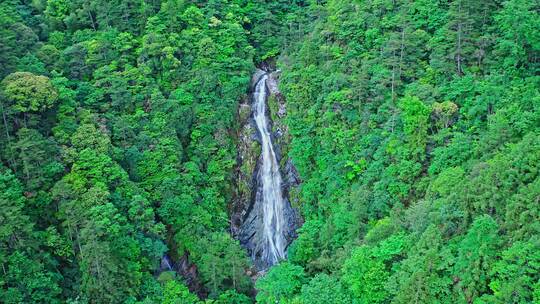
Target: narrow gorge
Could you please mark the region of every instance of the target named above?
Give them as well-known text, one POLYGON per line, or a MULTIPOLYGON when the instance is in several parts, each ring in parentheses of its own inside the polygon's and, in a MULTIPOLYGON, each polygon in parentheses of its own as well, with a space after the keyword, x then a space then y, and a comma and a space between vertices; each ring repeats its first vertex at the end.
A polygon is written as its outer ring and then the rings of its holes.
POLYGON ((236 219, 233 215, 233 231, 236 231, 236 236, 247 250, 257 269, 263 270, 286 258, 287 247, 293 239, 298 220, 288 198, 288 189, 298 182, 290 161, 284 160, 278 143, 286 131, 275 125, 271 118, 272 114, 269 104, 270 100, 274 101, 277 105, 274 110, 284 115, 284 107, 283 100, 276 97, 280 95, 277 86, 277 73, 258 70, 253 77, 250 101, 240 106, 244 114, 244 124, 240 138, 239 160, 241 171, 238 178, 239 198, 240 203, 236 212, 236 219))

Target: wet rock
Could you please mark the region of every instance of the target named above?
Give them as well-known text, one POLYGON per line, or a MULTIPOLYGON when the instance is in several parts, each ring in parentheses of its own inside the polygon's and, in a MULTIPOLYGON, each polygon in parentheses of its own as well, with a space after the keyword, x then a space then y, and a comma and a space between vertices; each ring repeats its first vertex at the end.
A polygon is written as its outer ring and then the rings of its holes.
POLYGON ((256 70, 253 75, 251 79, 250 86, 250 92, 252 92, 253 91, 255 86, 262 76, 266 74, 265 70, 257 69, 256 70))
MULTIPOLYGON (((264 210, 261 205, 256 203, 261 194, 262 188, 260 182, 261 178, 258 173, 261 162, 261 140, 253 120, 253 113, 247 120, 246 107, 251 107, 250 103, 241 105, 239 109, 239 117, 241 125, 239 136, 238 159, 238 167, 236 176, 237 190, 233 206, 231 221, 231 230, 233 234, 249 252, 257 269, 264 270, 270 265, 263 258, 265 241, 263 216, 264 210)), ((268 92, 267 105, 267 115, 270 119, 269 128, 272 132, 271 136, 276 156, 279 163, 282 179, 282 190, 284 197, 283 219, 285 219, 287 228, 284 232, 285 241, 287 247, 296 236, 296 229, 301 222, 297 212, 292 208, 287 196, 290 188, 298 185, 300 180, 294 166, 287 156, 287 149, 290 139, 287 126, 284 121, 286 114, 285 101, 278 88, 279 71, 270 73, 266 83, 268 92)), ((258 80, 266 73, 259 69, 252 78, 252 91, 258 80)))
POLYGON ((253 195, 254 183, 254 178, 253 173, 256 171, 257 161, 260 154, 260 146, 254 126, 250 121, 251 111, 251 107, 247 102, 240 105, 239 115, 241 126, 238 136, 238 145, 237 166, 235 172, 235 190, 233 204, 231 208, 231 230, 233 237, 238 237, 240 228, 243 222, 249 207, 253 195))
POLYGON ((290 188, 299 186, 301 182, 300 177, 294 165, 293 164, 291 159, 287 159, 285 166, 284 171, 286 175, 285 176, 286 185, 287 189, 291 189, 290 188))

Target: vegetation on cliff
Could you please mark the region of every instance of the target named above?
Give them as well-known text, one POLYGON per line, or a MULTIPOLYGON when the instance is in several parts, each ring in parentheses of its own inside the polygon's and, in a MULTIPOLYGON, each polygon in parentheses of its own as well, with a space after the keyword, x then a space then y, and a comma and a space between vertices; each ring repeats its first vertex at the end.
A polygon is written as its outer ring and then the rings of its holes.
POLYGON ((298 1, 224 0, 4 0, 0 4, 0 300, 9 303, 287 303, 540 303, 540 3, 536 0, 426 0, 298 1), (301 186, 291 191, 291 200, 306 221, 288 251, 288 260, 272 268, 254 284, 247 274, 251 266, 243 248, 230 236, 230 207, 233 203, 240 101, 245 100, 254 66, 265 60, 281 69, 280 90, 286 102, 286 115, 278 114, 274 95, 269 102, 276 128, 288 129, 283 151, 298 170, 301 186), (185 278, 160 264, 166 253, 174 261, 182 261, 185 278), (200 285, 188 283, 188 274, 196 277, 200 285))
POLYGON ((315 303, 537 303, 540 299, 540 225, 539 193, 540 133, 540 19, 538 2, 517 0, 501 1, 346 1, 336 0, 313 6, 309 16, 317 16, 304 37, 282 52, 278 65, 283 73, 281 89, 287 101, 287 120, 292 140, 289 153, 303 180, 298 193, 305 224, 289 250, 289 263, 278 266, 257 283, 259 302, 315 303), (318 299, 311 296, 314 290, 322 290, 318 299))

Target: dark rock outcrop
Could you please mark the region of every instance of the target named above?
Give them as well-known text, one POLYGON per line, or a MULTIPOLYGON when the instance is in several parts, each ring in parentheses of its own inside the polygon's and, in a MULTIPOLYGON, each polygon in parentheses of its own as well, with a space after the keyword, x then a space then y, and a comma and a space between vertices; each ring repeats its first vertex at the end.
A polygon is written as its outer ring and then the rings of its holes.
MULTIPOLYGON (((258 270, 266 269, 269 265, 261 255, 264 242, 262 233, 264 226, 263 220, 264 210, 262 204, 256 202, 261 195, 262 187, 258 172, 261 165, 261 141, 260 134, 258 134, 251 107, 253 99, 251 98, 240 105, 239 110, 239 117, 241 126, 238 136, 239 141, 238 148, 238 166, 236 172, 236 193, 231 216, 231 230, 233 234, 249 252, 258 270)), ((287 247, 296 236, 295 232, 301 221, 297 213, 291 206, 288 199, 289 189, 298 185, 300 180, 292 162, 287 156, 287 150, 289 139, 288 129, 284 121, 286 114, 285 100, 278 89, 279 72, 268 73, 266 84, 268 93, 266 110, 274 149, 282 177, 282 191, 284 198, 283 216, 286 221, 287 230, 283 231, 287 247)), ((258 69, 252 80, 251 92, 259 80, 266 72, 258 69)))

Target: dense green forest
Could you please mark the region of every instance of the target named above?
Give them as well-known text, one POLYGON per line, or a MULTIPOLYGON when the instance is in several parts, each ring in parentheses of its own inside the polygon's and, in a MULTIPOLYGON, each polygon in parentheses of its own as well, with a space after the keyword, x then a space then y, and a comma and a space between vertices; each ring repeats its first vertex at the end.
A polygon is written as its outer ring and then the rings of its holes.
POLYGON ((268 303, 322 304, 337 303, 540 303, 540 0, 276 0, 1 0, 0 11, 0 303, 202 303, 227 304, 268 303), (290 200, 304 221, 297 238, 288 248, 288 259, 256 277, 247 252, 230 234, 231 205, 234 200, 234 174, 237 164, 238 105, 248 98, 251 75, 262 62, 280 70, 280 89, 287 106, 288 144, 280 148, 296 167, 302 183, 290 191, 290 200), (162 271, 164 255, 188 263, 188 271, 162 271))

